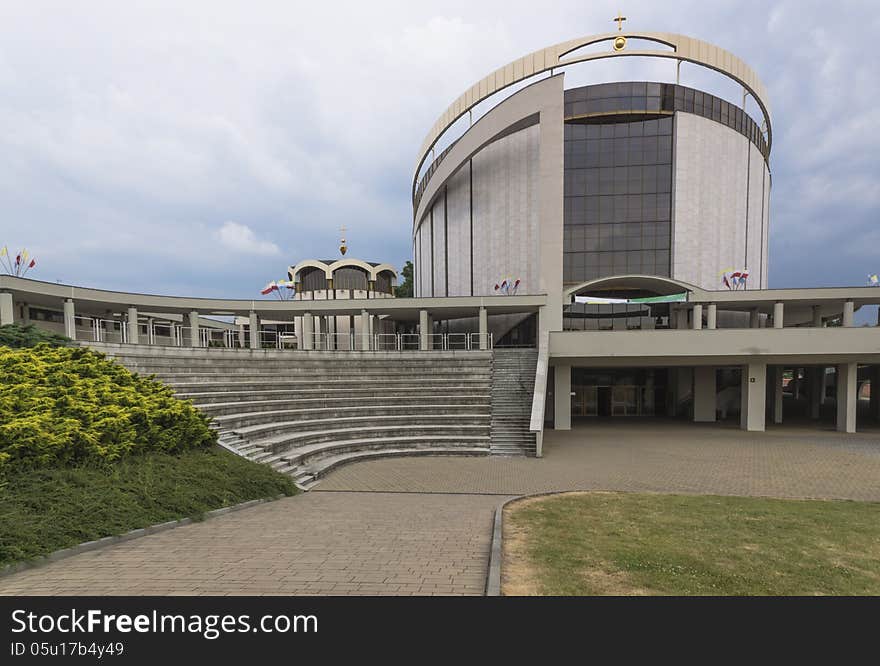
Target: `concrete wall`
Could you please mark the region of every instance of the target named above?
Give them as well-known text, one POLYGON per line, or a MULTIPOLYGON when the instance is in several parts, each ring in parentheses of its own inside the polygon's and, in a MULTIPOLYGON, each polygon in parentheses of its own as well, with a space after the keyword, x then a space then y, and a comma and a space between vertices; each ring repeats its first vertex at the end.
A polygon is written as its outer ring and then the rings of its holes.
POLYGON ((707 289, 721 289, 719 273, 727 269, 749 268, 751 274, 749 285, 755 288, 765 288, 767 284, 767 243, 769 224, 769 172, 759 151, 748 139, 734 130, 712 120, 691 114, 677 112, 675 129, 673 213, 673 277, 707 289))
POLYGON ((471 270, 473 270, 473 295, 495 295, 494 285, 508 278, 521 280, 520 294, 539 294, 538 263, 539 238, 538 233, 539 198, 538 193, 540 127, 533 125, 491 143, 478 152, 447 184, 445 193, 439 195, 416 232, 419 277, 416 296, 446 296, 446 261, 449 256, 449 296, 471 295, 471 270), (473 205, 473 267, 470 263, 471 240, 471 200, 473 205), (445 200, 450 201, 448 217, 444 217, 445 200), (447 232, 452 246, 444 244, 447 232), (473 193, 471 189, 471 167, 473 171, 473 193), (433 256, 430 248, 433 236, 433 256))

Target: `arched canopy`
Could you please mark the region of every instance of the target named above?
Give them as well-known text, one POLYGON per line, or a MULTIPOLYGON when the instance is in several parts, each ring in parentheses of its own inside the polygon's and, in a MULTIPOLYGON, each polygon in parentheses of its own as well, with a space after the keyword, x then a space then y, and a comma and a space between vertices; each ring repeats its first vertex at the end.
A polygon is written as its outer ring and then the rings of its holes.
POLYGON ((334 261, 308 260, 304 260, 288 268, 288 274, 290 279, 296 282, 300 281, 299 275, 302 270, 308 267, 315 268, 324 271, 325 275, 328 280, 333 278, 333 273, 340 268, 355 267, 363 270, 368 276, 369 280, 375 281, 380 273, 384 271, 392 272, 392 281, 396 281, 397 272, 393 266, 387 263, 372 264, 355 258, 344 258, 334 261))
POLYGON ((565 289, 563 302, 571 301, 571 296, 589 294, 597 296, 618 297, 667 296, 686 292, 690 295, 694 294, 703 295, 703 290, 688 283, 664 277, 644 275, 623 275, 594 279, 565 289))
POLYGON ((739 83, 753 97, 763 113, 766 122, 768 151, 772 146, 772 129, 768 98, 765 87, 756 74, 744 61, 726 50, 707 42, 680 34, 651 32, 612 32, 565 41, 529 54, 498 69, 476 83, 450 105, 438 119, 426 137, 420 149, 413 178, 412 193, 416 191, 419 173, 426 158, 439 139, 450 126, 481 102, 503 89, 538 74, 567 65, 612 57, 659 57, 694 63, 715 70, 739 83), (655 42, 670 48, 646 49, 642 48, 600 51, 584 51, 582 47, 606 41, 610 42, 618 37, 655 42))

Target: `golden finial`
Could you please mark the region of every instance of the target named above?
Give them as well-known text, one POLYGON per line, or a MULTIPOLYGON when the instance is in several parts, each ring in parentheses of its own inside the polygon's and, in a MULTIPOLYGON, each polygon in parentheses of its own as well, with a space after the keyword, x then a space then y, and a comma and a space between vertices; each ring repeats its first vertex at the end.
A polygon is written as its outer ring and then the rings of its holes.
POLYGON ((341 233, 339 252, 344 256, 347 250, 347 243, 345 237, 345 233, 346 229, 344 225, 340 227, 340 235, 341 233))
MULTIPOLYGON (((623 35, 619 35, 614 39, 613 44, 613 50, 616 52, 622 51, 626 45, 626 39, 623 35)), ((623 13, 619 12, 617 17, 612 20, 616 21, 618 25, 618 31, 622 33, 622 25, 623 21, 628 20, 621 14, 623 13)))

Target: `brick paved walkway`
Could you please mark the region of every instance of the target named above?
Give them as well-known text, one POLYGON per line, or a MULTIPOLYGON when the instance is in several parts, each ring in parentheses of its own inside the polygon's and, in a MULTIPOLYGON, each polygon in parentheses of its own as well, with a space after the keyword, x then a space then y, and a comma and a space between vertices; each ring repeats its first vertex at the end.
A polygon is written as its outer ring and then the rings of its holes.
POLYGON ((649 421, 628 424, 601 422, 569 431, 546 431, 544 443, 545 458, 408 458, 377 460, 341 468, 315 487, 316 491, 343 490, 523 494, 552 491, 595 489, 814 498, 831 498, 880 501, 880 433, 848 435, 830 431, 778 427, 763 433, 750 433, 729 427, 649 421))
POLYGON ((73 557, 0 579, 0 594, 107 595, 350 594, 430 595, 435 594, 483 594, 496 496, 411 495, 372 493, 311 493, 266 504, 73 557))
POLYGON ((547 431, 544 459, 500 458, 425 458, 387 459, 346 466, 330 475, 310 493, 138 539, 0 579, 0 594, 479 594, 483 593, 494 507, 507 496, 551 490, 592 489, 835 498, 880 501, 880 434, 841 435, 835 432, 781 428, 762 433, 745 433, 737 429, 649 422, 598 424, 568 432, 547 431))

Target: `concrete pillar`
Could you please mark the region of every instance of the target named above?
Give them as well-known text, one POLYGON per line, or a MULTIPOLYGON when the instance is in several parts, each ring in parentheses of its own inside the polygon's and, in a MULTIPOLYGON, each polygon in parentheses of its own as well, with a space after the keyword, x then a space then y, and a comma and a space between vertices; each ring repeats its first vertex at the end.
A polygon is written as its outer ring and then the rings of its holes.
POLYGON ((822 403, 822 392, 824 384, 822 377, 825 371, 824 367, 813 367, 809 369, 810 391, 810 401, 811 405, 810 414, 810 419, 817 420, 820 418, 820 407, 822 403))
POLYGON ((716 422, 716 398, 717 394, 716 383, 716 368, 709 366, 699 366, 694 369, 694 422, 716 422))
POLYGON ((250 349, 257 349, 261 348, 260 323, 260 319, 256 312, 251 311, 249 314, 249 327, 250 349))
POLYGON ((692 311, 692 328, 695 330, 702 330, 702 311, 703 309, 701 304, 694 304, 692 311))
POLYGON ((64 318, 64 324, 65 336, 72 340, 76 340, 75 317, 75 307, 72 299, 66 299, 63 306, 64 318))
POLYGON ((9 325, 14 323, 14 310, 12 293, 0 293, 0 325, 9 325))
POLYGON ((717 308, 716 304, 712 303, 707 305, 707 329, 713 330, 717 328, 717 308))
POLYGON ((820 404, 824 405, 826 401, 827 388, 827 384, 828 374, 824 366, 820 368, 820 404))
POLYGON ((313 325, 314 325, 313 316, 309 313, 304 313, 302 319, 301 348, 305 350, 313 350, 314 346, 313 325))
POLYGON ((756 309, 752 309, 750 312, 750 319, 749 328, 760 328, 760 312, 756 309))
POLYGON ((784 366, 773 366, 773 422, 780 425, 783 421, 783 386, 784 366))
POLYGON ((675 311, 676 317, 676 329, 687 329, 688 327, 687 323, 688 311, 683 308, 679 308, 675 311))
POLYGON ((741 402, 741 429, 749 431, 765 431, 766 391, 766 363, 750 363, 742 367, 741 402))
POLYGON ((870 401, 870 415, 876 420, 880 421, 880 365, 876 365, 871 368, 870 401))
POLYGON ((427 310, 420 310, 419 315, 419 328, 420 342, 419 349, 423 351, 429 350, 431 346, 431 339, 429 336, 430 331, 429 328, 429 318, 427 310))
POLYGON ((488 349, 488 319, 486 307, 481 307, 479 310, 479 325, 478 329, 479 339, 479 349, 484 350, 488 349))
POLYGON ((139 335, 138 312, 136 307, 129 307, 127 313, 127 324, 128 342, 131 344, 139 344, 139 335))
POLYGON ((567 365, 558 365, 554 367, 554 429, 561 430, 571 430, 571 366, 567 365))
POLYGON ((367 310, 361 310, 361 325, 362 339, 361 348, 364 350, 371 350, 371 323, 370 316, 367 310))
POLYGON ((189 320, 190 334, 190 342, 189 346, 194 347, 199 347, 201 343, 199 332, 199 315, 198 311, 191 311, 188 316, 189 320))
POLYGON ((813 327, 821 328, 823 325, 823 323, 820 306, 814 305, 812 308, 812 323, 813 327))
POLYGON ((854 305, 853 301, 849 300, 844 303, 843 314, 843 327, 854 327, 854 305))
POLYGON ((778 329, 782 329, 784 326, 784 304, 781 302, 774 303, 773 318, 773 328, 778 329))
POLYGON ((837 365, 836 390, 837 414, 836 429, 840 432, 852 433, 856 432, 856 418, 858 397, 857 392, 857 362, 837 365))

